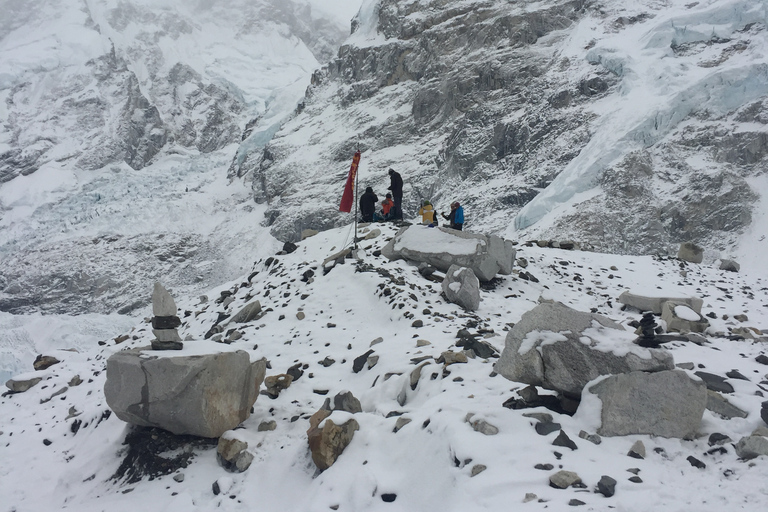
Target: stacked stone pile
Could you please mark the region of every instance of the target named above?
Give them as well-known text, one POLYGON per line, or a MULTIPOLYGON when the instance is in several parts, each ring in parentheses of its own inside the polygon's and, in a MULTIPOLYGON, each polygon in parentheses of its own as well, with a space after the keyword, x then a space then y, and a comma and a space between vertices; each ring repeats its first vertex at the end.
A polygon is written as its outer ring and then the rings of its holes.
POLYGON ((155 282, 154 288, 152 296, 153 309, 152 328, 156 339, 151 341, 153 350, 180 350, 184 347, 177 329, 181 324, 181 320, 177 315, 177 307, 174 300, 168 291, 158 282, 155 282))

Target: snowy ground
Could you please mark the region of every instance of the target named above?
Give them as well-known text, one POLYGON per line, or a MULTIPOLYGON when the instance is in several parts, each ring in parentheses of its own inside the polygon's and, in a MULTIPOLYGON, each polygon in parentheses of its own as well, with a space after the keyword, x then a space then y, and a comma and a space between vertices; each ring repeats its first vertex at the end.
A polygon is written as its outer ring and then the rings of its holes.
POLYGON ((260 396, 238 436, 247 440, 256 460, 243 474, 229 474, 216 463, 215 448, 194 447, 195 457, 179 483, 169 475, 132 483, 110 479, 120 465, 130 427, 108 412, 103 393, 106 357, 120 349, 148 344, 152 334, 146 322, 131 328, 116 322, 114 333, 75 344, 67 339, 39 348, 63 361, 44 372, 47 379, 25 393, 0 397, 0 503, 3 511, 108 510, 309 510, 570 510, 569 500, 580 499, 588 510, 663 511, 765 510, 768 505, 768 460, 739 461, 729 443, 724 454, 708 454, 707 436, 717 431, 737 440, 760 426, 759 406, 768 390, 768 367, 756 363, 755 356, 768 353, 766 341, 734 341, 717 334, 738 327, 768 328, 768 282, 763 275, 727 273, 709 265, 682 264, 677 261, 520 246, 518 256, 526 258, 538 284, 513 275, 501 278, 493 290, 483 290, 479 312, 467 314, 441 298, 439 284, 425 279, 407 262, 390 262, 373 254, 395 233, 393 226, 380 225, 382 236, 361 243, 366 255, 361 266, 348 261, 323 276, 321 262, 351 242, 351 228, 327 231, 300 243, 296 253, 277 257, 278 264, 256 263, 250 286, 247 275, 210 291, 204 304, 197 298, 176 296, 182 320, 181 336, 192 336, 184 351, 215 350, 223 345, 201 340, 224 307, 214 301, 224 289, 236 292, 227 312, 234 312, 256 297, 268 314, 242 328, 243 338, 228 346, 248 351, 253 359, 265 357, 272 363, 268 375, 279 374, 298 363, 305 364, 304 374, 276 399, 260 396), (592 308, 623 324, 640 318, 639 311, 622 310, 616 299, 624 289, 703 297, 703 313, 715 313, 707 345, 668 344, 676 363, 691 362, 713 374, 738 369, 750 381, 730 380, 736 391, 728 400, 750 413, 746 419, 725 420, 706 410, 698 439, 691 441, 636 436, 605 438, 599 446, 577 437, 582 428, 591 432, 587 419, 553 414, 579 449, 552 447, 553 434, 539 437, 525 411, 501 407, 523 385, 492 375, 494 358, 444 367, 430 359, 415 390, 408 385, 414 358, 435 357, 455 346, 457 330, 466 327, 502 351, 505 331, 542 298, 559 300, 584 312, 592 308), (362 402, 363 412, 354 415, 361 428, 335 465, 318 475, 307 448, 308 419, 325 399, 348 389, 362 402), (558 490, 548 487, 548 477, 560 468, 579 473, 587 488, 558 490), (379 357, 377 365, 353 374, 352 362, 380 336, 384 341, 371 347, 379 357), (475 431, 464 419, 470 412, 496 426, 500 433, 490 437, 475 431), (609 499, 592 491, 603 474, 617 479, 616 495, 609 499), (649 451, 644 461, 628 457, 628 450, 639 438, 649 451), (393 411, 413 420, 395 434, 393 411), (265 420, 276 420, 276 431, 257 432, 258 425, 265 420), (696 469, 685 459, 691 455, 705 462, 706 468, 696 469), (126 333, 134 338, 117 346, 111 338, 126 333), (302 273, 314 268, 314 282, 301 282, 302 273), (472 478, 471 470, 482 463, 487 469, 472 478), (381 494, 396 493, 395 502, 385 503, 381 494), (629 482, 635 467, 643 483, 629 482), (550 463, 553 470, 536 470, 533 465, 550 463), (212 484, 217 480, 223 494, 213 495, 212 484), (85 382, 76 386, 68 385, 76 374, 85 382), (742 324, 732 317, 744 313, 750 319, 742 324), (401 407, 396 398, 405 389, 406 401, 401 407), (336 361, 328 367, 318 364, 327 357, 336 361), (527 492, 537 498, 523 505, 527 492), (427 340, 431 344, 417 348, 417 340, 427 340), (423 320, 423 328, 412 327, 414 320, 423 320), (77 351, 56 350, 76 346, 77 351))

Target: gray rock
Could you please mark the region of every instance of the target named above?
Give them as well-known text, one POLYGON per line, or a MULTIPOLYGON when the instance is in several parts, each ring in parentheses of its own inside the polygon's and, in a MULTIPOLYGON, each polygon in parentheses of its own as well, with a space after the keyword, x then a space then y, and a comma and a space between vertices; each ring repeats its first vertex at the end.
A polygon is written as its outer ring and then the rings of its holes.
POLYGON ((642 459, 646 458, 646 450, 644 445, 642 441, 638 440, 632 445, 627 455, 633 458, 642 459))
POLYGON ((24 392, 28 390, 38 384, 42 379, 42 377, 34 377, 36 378, 21 379, 13 378, 6 381, 6 387, 13 392, 18 393, 24 392))
POLYGON ((597 485, 597 491, 602 494, 606 497, 612 497, 615 493, 615 488, 617 481, 609 476, 603 475, 599 481, 597 485))
POLYGON ((319 470, 323 471, 332 466, 352 440, 355 432, 360 428, 358 422, 352 418, 343 424, 337 426, 330 418, 325 421, 323 428, 317 426, 313 427, 307 432, 309 445, 313 461, 319 470))
POLYGON ((561 424, 554 422, 550 421, 548 422, 540 422, 536 424, 534 428, 539 435, 546 436, 554 432, 560 431, 562 427, 561 424))
POLYGON ((183 350, 183 343, 180 341, 169 341, 151 340, 151 346, 152 350, 160 351, 167 350, 183 350))
POLYGON ((357 413, 362 412, 361 402, 350 392, 346 391, 337 394, 333 400, 333 410, 338 410, 351 413, 357 413))
POLYGON ((735 272, 739 272, 741 266, 735 261, 727 259, 722 259, 720 263, 720 270, 735 272))
POLYGON ((476 476, 481 473, 487 469, 487 466, 482 464, 477 464, 472 467, 470 476, 472 477, 476 476))
POLYGON ((474 430, 483 434, 487 436, 494 435, 498 434, 499 430, 497 427, 487 422, 486 420, 479 419, 469 422, 474 430))
POLYGON ((662 312, 661 317, 667 324, 667 330, 685 333, 691 332, 700 333, 704 332, 709 326, 709 322, 698 313, 694 311, 686 304, 674 301, 667 301, 662 304, 662 312), (682 310, 677 308, 683 308, 687 309, 688 317, 684 314, 682 316, 677 313, 682 310))
POLYGON ((170 294, 159 282, 155 282, 152 296, 153 312, 153 316, 166 317, 176 316, 177 312, 177 308, 174 300, 170 294))
POLYGON ((178 333, 177 329, 153 329, 152 331, 158 341, 163 342, 178 342, 182 341, 178 333))
POLYGON ((277 429, 277 424, 275 420, 266 420, 268 421, 263 421, 258 425, 257 430, 259 432, 269 431, 273 431, 277 429))
POLYGON ((562 470, 550 476, 550 486, 554 488, 561 489, 566 489, 572 485, 581 483, 582 481, 577 473, 563 470, 562 470))
POLYGON ((456 304, 469 311, 475 311, 479 308, 480 298, 480 291, 479 282, 472 269, 453 265, 447 271, 445 277, 442 282, 442 290, 446 297, 449 301, 456 304))
POLYGON ((734 389, 732 385, 726 381, 725 377, 707 372, 700 371, 696 371, 695 375, 703 380, 708 390, 710 390, 722 393, 733 393, 734 389))
POLYGON ((222 466, 229 471, 236 472, 243 472, 249 468, 252 462, 254 457, 251 453, 246 451, 248 447, 247 442, 234 438, 228 438, 222 435, 219 440, 217 447, 217 459, 222 466))
POLYGON ((671 438, 690 438, 695 435, 699 427, 707 401, 706 386, 700 381, 691 379, 684 371, 673 370, 653 373, 637 372, 609 376, 598 382, 587 386, 584 391, 596 397, 601 403, 601 426, 597 433, 604 436, 617 436, 639 434, 645 434, 671 438))
POLYGON ((267 395, 272 398, 277 398, 282 390, 289 388, 294 379, 293 376, 286 373, 286 374, 271 375, 264 378, 264 384, 267 395))
POLYGON ((173 480, 179 483, 181 483, 184 481, 185 477, 186 476, 182 473, 178 473, 173 476, 173 480))
POLYGON ((255 300, 247 304, 237 313, 230 319, 229 323, 244 323, 249 322, 257 318, 262 311, 262 307, 259 301, 255 300))
POLYGON ((596 434, 590 434, 583 430, 582 429, 579 433, 579 437, 583 439, 585 439, 594 444, 597 445, 601 444, 602 440, 600 436, 596 434))
POLYGON ((673 358, 668 351, 657 349, 645 349, 632 344, 632 337, 619 325, 604 316, 576 311, 558 302, 546 302, 523 314, 521 319, 509 332, 506 338, 505 348, 495 366, 496 372, 511 380, 555 390, 571 397, 578 399, 584 386, 599 375, 626 373, 634 371, 660 371, 674 368, 673 358), (589 329, 597 329, 603 336, 616 338, 625 336, 628 352, 620 355, 599 349, 594 341, 589 345, 581 341, 588 338, 583 332, 589 329))
POLYGON ((686 242, 681 244, 679 248, 677 257, 681 260, 693 263, 701 263, 703 259, 704 249, 692 242, 686 242))
POLYGON ((555 446, 567 447, 573 450, 577 450, 578 446, 571 440, 563 430, 560 430, 560 432, 553 442, 552 444, 555 446))
POLYGON ((516 251, 512 243, 493 236, 488 236, 445 228, 430 228, 422 226, 405 226, 396 235, 382 250, 382 254, 389 259, 405 259, 410 261, 427 263, 444 272, 454 265, 471 268, 476 276, 483 281, 490 281, 497 273, 508 274, 512 272, 516 251), (451 247, 451 252, 432 252, 429 247, 436 237, 440 247, 451 247), (425 234, 428 229, 430 243, 425 242, 425 234))
POLYGON ((727 419, 740 418, 747 418, 748 413, 731 404, 728 400, 717 392, 707 389, 707 400, 706 409, 727 419))
POLYGON ((401 416, 397 418, 393 432, 397 432, 412 421, 410 418, 407 418, 401 416))
POLYGON ((320 232, 319 231, 312 229, 305 229, 301 231, 300 236, 301 240, 305 240, 305 239, 316 235, 320 232))
POLYGON ((768 438, 761 436, 752 435, 744 437, 735 445, 735 449, 738 456, 743 459, 752 459, 761 455, 768 456, 768 438))
POLYGON ((627 290, 619 296, 618 301, 625 305, 633 307, 641 311, 650 311, 659 316, 662 312, 664 302, 670 301, 687 305, 697 313, 701 315, 701 309, 703 305, 703 300, 696 297, 665 297, 645 296, 632 293, 627 290))
POLYGON ((468 360, 466 354, 463 352, 446 351, 441 354, 437 361, 439 363, 443 363, 447 366, 452 364, 463 363, 467 363, 468 360))
POLYGON ((266 359, 251 363, 248 354, 243 351, 209 354, 205 355, 158 357, 144 349, 138 348, 115 353, 107 360, 107 376, 104 392, 107 404, 121 420, 136 425, 161 428, 176 434, 186 434, 204 437, 218 437, 226 431, 234 428, 249 417, 251 408, 256 400, 266 369, 266 359))

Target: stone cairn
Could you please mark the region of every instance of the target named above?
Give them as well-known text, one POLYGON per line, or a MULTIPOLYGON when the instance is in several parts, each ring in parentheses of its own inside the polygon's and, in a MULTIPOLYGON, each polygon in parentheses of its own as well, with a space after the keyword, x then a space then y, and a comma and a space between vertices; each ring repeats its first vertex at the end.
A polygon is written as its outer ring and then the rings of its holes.
POLYGON ((641 335, 638 339, 637 342, 640 346, 648 348, 659 348, 660 344, 660 340, 658 340, 655 332, 656 324, 653 312, 645 312, 642 317, 639 323, 640 325, 641 335))
POLYGON ((152 327, 156 339, 152 340, 151 345, 153 350, 182 350, 183 344, 176 328, 181 325, 181 321, 177 314, 177 307, 169 292, 158 282, 155 282, 154 288, 152 296, 153 310, 152 327))

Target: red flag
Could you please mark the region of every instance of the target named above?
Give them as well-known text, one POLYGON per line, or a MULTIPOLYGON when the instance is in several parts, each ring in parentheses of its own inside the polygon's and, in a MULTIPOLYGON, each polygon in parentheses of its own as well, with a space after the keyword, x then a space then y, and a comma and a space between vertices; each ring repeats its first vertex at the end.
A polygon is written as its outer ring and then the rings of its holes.
POLYGON ((339 211, 349 213, 354 203, 354 184, 361 156, 360 151, 357 151, 354 155, 351 167, 349 172, 344 191, 339 208, 339 211))

